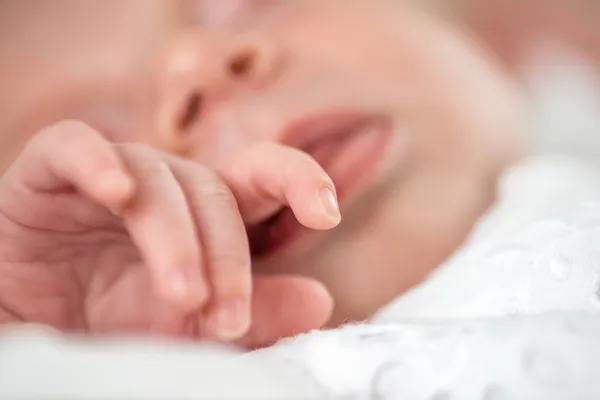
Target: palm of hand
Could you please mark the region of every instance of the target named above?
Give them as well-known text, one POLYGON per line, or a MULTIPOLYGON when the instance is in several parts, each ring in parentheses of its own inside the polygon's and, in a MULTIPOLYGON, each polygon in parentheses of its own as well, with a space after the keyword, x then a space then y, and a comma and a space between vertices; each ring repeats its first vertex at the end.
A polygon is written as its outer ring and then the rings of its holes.
POLYGON ((158 299, 152 287, 148 271, 120 219, 89 201, 73 193, 54 193, 29 195, 24 191, 13 191, 11 198, 4 198, 1 229, 2 247, 10 250, 10 261, 3 265, 0 298, 6 312, 12 314, 13 319, 40 322, 62 329, 92 332, 145 332, 157 330, 174 334, 192 335, 198 332, 191 315, 180 315, 175 307, 169 307, 158 299))
MULTIPOLYGON (((56 126, 36 138, 0 181, 0 323, 24 321, 47 324, 62 330, 84 331, 90 333, 153 333, 177 336, 234 340, 242 334, 222 331, 236 321, 238 333, 241 321, 251 320, 250 330, 237 342, 250 346, 265 345, 279 338, 319 327, 331 313, 331 299, 324 287, 314 280, 290 275, 252 276, 242 217, 257 218, 243 211, 240 216, 237 205, 215 174, 200 165, 171 157, 136 145, 119 147, 107 142, 98 134, 79 124, 56 126), (241 307, 229 307, 232 294, 243 295, 241 307), (203 259, 201 251, 208 260, 208 271, 203 259)), ((296 179, 260 176, 267 183, 266 190, 279 199, 267 206, 273 208, 280 199, 291 198, 292 206, 307 226, 331 227, 334 220, 306 202, 306 190, 318 192, 324 180, 323 172, 315 162, 296 152, 267 146, 245 161, 252 163, 261 160, 298 164, 297 168, 256 168, 255 171, 298 171, 305 177, 296 179), (277 184, 290 181, 302 183, 283 190, 277 184)), ((249 168, 241 168, 242 175, 237 184, 251 183, 240 192, 251 206, 245 210, 265 210, 256 195, 253 178, 244 177, 249 168)))

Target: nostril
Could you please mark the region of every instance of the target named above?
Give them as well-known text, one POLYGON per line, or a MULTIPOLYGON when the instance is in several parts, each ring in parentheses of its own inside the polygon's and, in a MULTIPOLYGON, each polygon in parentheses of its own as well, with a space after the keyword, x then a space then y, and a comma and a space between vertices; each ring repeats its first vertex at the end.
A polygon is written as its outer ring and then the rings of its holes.
POLYGON ((197 119, 201 112, 203 99, 201 95, 197 93, 193 93, 186 98, 182 108, 181 107, 181 112, 177 119, 177 127, 179 132, 187 132, 197 119))
POLYGON ((243 78, 247 77, 251 74, 254 67, 255 60, 256 56, 255 52, 251 49, 246 49, 239 52, 230 60, 228 68, 231 75, 236 78, 243 78))

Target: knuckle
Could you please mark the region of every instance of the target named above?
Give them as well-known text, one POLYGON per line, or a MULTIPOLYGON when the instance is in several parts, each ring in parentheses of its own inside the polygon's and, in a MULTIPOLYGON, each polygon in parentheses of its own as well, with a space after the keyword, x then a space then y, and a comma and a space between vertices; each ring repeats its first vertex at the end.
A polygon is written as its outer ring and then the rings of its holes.
POLYGON ((213 171, 203 168, 203 172, 199 178, 201 181, 199 188, 203 197, 209 197, 214 201, 228 205, 236 205, 237 202, 233 193, 226 183, 219 178, 213 171))
MULTIPOLYGON (((318 161, 310 154, 300 149, 295 148, 276 143, 261 143, 251 150, 252 155, 249 159, 255 164, 262 164, 271 169, 275 166, 283 180, 289 179, 290 176, 296 176, 300 174, 323 174, 324 170, 318 161)), ((238 166, 241 168, 244 166, 238 166)))
POLYGON ((58 146, 62 147, 68 144, 70 145, 75 144, 84 143, 90 139, 96 139, 100 137, 99 133, 81 121, 73 120, 65 120, 57 123, 38 132, 29 142, 26 149, 35 152, 42 150, 47 151, 49 147, 58 146))
POLYGON ((322 169, 317 160, 310 154, 300 149, 277 144, 272 144, 269 146, 264 147, 264 151, 267 151, 272 154, 279 154, 279 157, 269 157, 272 159, 278 159, 283 161, 284 165, 288 166, 293 169, 297 169, 301 171, 305 169, 313 170, 316 168, 322 169))
POLYGON ((202 203, 207 202, 233 206, 237 206, 237 201, 234 194, 231 189, 218 173, 206 166, 194 161, 179 158, 167 157, 169 163, 173 165, 173 170, 181 181, 183 187, 187 188, 195 199, 190 199, 202 203))
POLYGON ((162 160, 160 158, 154 157, 150 154, 145 153, 145 157, 141 157, 137 158, 137 164, 135 168, 139 171, 140 176, 149 178, 151 180, 147 183, 149 184, 152 182, 158 177, 162 179, 169 177, 170 180, 171 174, 169 166, 162 160))
POLYGON ((170 169, 168 165, 161 158, 153 148, 146 144, 136 144, 119 144, 115 145, 118 151, 128 165, 144 175, 149 177, 156 176, 164 176, 165 173, 169 173, 170 169))
POLYGON ((325 172, 322 166, 309 154, 300 150, 294 149, 286 159, 285 163, 282 167, 282 175, 285 181, 289 182, 295 180, 291 177, 300 175, 305 176, 310 175, 314 176, 317 175, 322 176, 325 172))
POLYGON ((318 161, 310 154, 302 150, 298 149, 293 149, 289 156, 291 160, 295 160, 300 166, 311 168, 317 167, 320 169, 321 167, 318 161))
POLYGON ((80 121, 76 120, 63 120, 45 129, 49 134, 53 134, 62 135, 68 137, 72 136, 77 137, 82 136, 80 135, 84 134, 96 133, 93 129, 86 124, 80 121))
POLYGON ((318 161, 311 155, 303 151, 297 150, 298 157, 298 161, 300 165, 300 166, 312 169, 315 169, 322 170, 322 167, 318 161))
POLYGON ((149 159, 157 158, 153 149, 150 145, 143 143, 119 143, 114 145, 116 149, 123 153, 131 156, 136 158, 149 159))
POLYGON ((237 207, 237 201, 234 196, 232 192, 226 185, 219 181, 212 181, 211 183, 205 186, 202 190, 204 195, 209 197, 217 204, 228 207, 237 207))

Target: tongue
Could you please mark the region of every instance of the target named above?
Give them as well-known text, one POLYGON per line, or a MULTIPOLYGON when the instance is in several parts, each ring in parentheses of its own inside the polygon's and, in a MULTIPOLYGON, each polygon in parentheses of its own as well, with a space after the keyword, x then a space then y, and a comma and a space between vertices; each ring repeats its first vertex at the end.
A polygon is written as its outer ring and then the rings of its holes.
POLYGON ((327 168, 327 166, 332 158, 334 158, 336 153, 339 149, 343 140, 339 138, 328 140, 320 144, 317 148, 310 152, 312 156, 323 168, 327 168))
POLYGON ((336 186, 338 192, 338 196, 343 197, 349 189, 355 189, 350 187, 354 184, 361 181, 360 176, 367 172, 368 168, 372 161, 372 154, 377 154, 375 147, 381 146, 376 134, 367 130, 376 128, 368 127, 360 131, 356 132, 349 136, 335 147, 335 154, 330 154, 327 163, 324 167, 336 186))
MULTIPOLYGON (((371 154, 369 148, 377 145, 377 142, 369 132, 363 130, 321 142, 318 147, 310 151, 314 159, 323 167, 333 180, 339 195, 348 190, 348 180, 354 181, 364 171, 365 154, 371 154), (343 176, 345 180, 339 179, 343 176)), ((304 228, 297 221, 293 213, 289 208, 285 208, 268 221, 250 229, 249 232, 252 254, 260 256, 272 252, 301 232, 304 228)))

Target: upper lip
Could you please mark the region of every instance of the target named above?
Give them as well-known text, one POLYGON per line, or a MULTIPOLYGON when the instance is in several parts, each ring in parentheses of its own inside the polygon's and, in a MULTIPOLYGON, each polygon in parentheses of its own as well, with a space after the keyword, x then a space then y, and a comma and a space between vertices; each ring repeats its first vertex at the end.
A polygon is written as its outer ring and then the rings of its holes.
MULTIPOLYGON (((343 146, 357 134, 364 132, 363 128, 369 127, 373 124, 385 127, 390 122, 385 116, 362 112, 335 110, 337 111, 317 113, 293 121, 286 126, 282 133, 281 144, 298 149, 314 157, 331 177, 334 181, 340 200, 346 195, 357 179, 352 170, 347 170, 328 171, 329 164, 336 155, 327 152, 327 148, 331 149, 338 145, 343 146), (318 152, 325 147, 325 154, 318 152), (332 171, 337 173, 331 175, 332 171)), ((282 208, 257 225, 258 229, 252 231, 251 238, 260 238, 264 232, 263 228, 274 221, 280 222, 276 219, 282 216, 281 211, 286 207, 282 208)))
POLYGON ((310 154, 312 149, 317 145, 324 140, 330 140, 337 137, 342 138, 355 132, 366 124, 372 123, 379 118, 376 116, 360 112, 350 111, 334 111, 310 115, 293 121, 284 128, 283 133, 282 144, 305 151, 310 154))

